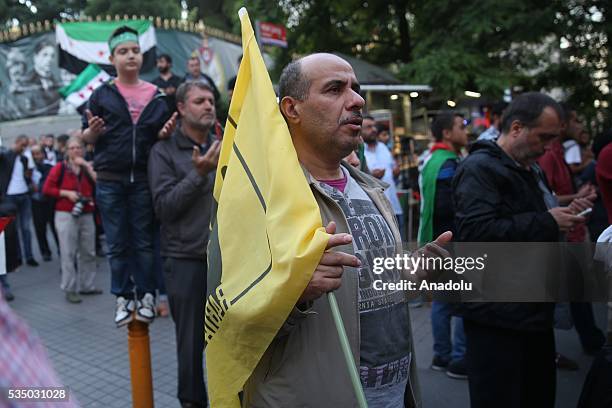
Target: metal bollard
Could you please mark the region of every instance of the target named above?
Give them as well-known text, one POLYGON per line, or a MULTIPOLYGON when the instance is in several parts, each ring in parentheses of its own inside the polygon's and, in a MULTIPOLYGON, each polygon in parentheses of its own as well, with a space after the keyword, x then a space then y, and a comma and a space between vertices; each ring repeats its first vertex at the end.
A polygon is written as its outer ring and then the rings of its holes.
POLYGON ((148 324, 134 320, 128 324, 128 347, 129 351, 133 408, 154 408, 153 397, 151 360, 150 346, 148 330, 148 324))

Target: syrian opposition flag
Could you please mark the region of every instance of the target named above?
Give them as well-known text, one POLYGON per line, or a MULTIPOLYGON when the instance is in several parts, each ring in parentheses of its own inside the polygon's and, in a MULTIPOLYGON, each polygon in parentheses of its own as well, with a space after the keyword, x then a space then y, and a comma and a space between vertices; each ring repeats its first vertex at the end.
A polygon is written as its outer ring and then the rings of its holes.
POLYGON ((56 25, 56 41, 59 47, 59 66, 75 74, 79 74, 90 64, 97 64, 109 73, 114 74, 114 69, 109 61, 110 51, 108 45, 108 40, 113 31, 122 26, 128 26, 139 32, 139 43, 143 57, 143 65, 141 71, 146 72, 154 68, 156 63, 156 41, 155 30, 152 22, 148 20, 121 20, 119 21, 79 22, 61 23, 56 25))
POLYGON ((85 105, 94 90, 104 82, 110 79, 110 75, 103 70, 96 64, 90 64, 68 85, 60 89, 59 92, 65 100, 80 111, 85 105))

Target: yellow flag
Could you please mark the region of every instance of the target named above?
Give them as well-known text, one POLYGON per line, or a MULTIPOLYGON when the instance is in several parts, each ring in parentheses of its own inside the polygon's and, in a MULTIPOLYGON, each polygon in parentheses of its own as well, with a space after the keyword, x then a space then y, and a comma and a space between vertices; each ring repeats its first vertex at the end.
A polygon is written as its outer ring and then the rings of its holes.
POLYGON ((271 81, 256 41, 247 13, 244 8, 239 11, 242 29, 243 55, 230 107, 216 175, 212 229, 208 250, 208 296, 205 321, 206 357, 210 403, 213 408, 239 406, 238 395, 263 354, 284 322, 309 281, 325 249, 329 236, 323 229, 319 209, 301 168, 286 124, 279 110, 271 81))

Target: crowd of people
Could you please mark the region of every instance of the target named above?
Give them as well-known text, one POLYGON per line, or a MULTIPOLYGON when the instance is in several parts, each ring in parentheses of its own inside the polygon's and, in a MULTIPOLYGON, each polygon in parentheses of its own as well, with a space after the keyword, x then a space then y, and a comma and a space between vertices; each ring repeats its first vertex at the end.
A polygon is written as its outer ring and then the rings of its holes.
MULTIPOLYGON (((212 195, 222 133, 217 117, 218 91, 211 79, 200 72, 198 57, 189 59, 187 76, 183 80, 172 73, 172 57, 163 54, 158 58, 159 77, 152 84, 138 77, 142 62, 137 31, 121 26, 109 38, 110 57, 118 76, 94 90, 83 116, 82 130, 55 138, 47 134, 37 141, 21 135, 0 156, 0 187, 2 195, 1 215, 15 215, 19 239, 16 264, 39 265, 32 251, 30 226, 32 219, 43 261, 52 260, 49 229, 61 260, 61 287, 70 303, 82 302, 81 296, 103 293, 94 283, 102 232, 111 273, 110 292, 116 297, 115 324, 120 328, 135 319, 150 324, 157 314, 171 314, 177 332, 178 397, 183 407, 206 407, 207 399, 203 367, 207 256, 212 195)), ((410 297, 402 290, 372 290, 374 256, 382 251, 389 257, 403 252, 408 209, 401 206, 395 186, 400 169, 388 145, 388 129, 378 128, 374 118, 363 114, 365 102, 352 66, 344 60, 331 54, 312 54, 286 65, 279 80, 279 105, 329 235, 332 252, 324 254, 306 289, 244 388, 243 401, 247 406, 355 406, 355 398, 336 335, 328 303, 319 300, 324 293, 335 290, 369 407, 421 407, 409 311, 410 297)), ((418 242, 424 255, 446 257, 445 242, 593 242, 612 221, 612 132, 591 141, 575 108, 560 104, 542 93, 527 93, 493 108, 491 128, 471 143, 464 118, 459 112, 440 112, 431 123, 433 142, 425 151, 419 180, 421 201, 418 242), (591 207, 590 218, 578 214, 591 207)), ((554 407, 556 369, 575 369, 575 362, 556 352, 553 335, 555 303, 529 304, 487 303, 455 305, 433 300, 431 312, 434 357, 430 368, 469 382, 471 407, 554 407)), ((591 303, 569 303, 574 324, 585 353, 594 354, 605 344, 604 333, 595 325, 591 303)), ((387 281, 426 279, 427 270, 406 276, 397 268, 384 273, 387 281)), ((13 299, 6 275, 0 275, 5 299, 13 299)))

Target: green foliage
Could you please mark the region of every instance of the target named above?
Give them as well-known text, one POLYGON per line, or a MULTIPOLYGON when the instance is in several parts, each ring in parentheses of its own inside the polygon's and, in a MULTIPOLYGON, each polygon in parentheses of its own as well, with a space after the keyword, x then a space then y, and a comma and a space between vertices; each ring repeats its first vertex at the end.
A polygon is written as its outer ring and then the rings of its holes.
POLYGON ((104 15, 119 15, 121 16, 126 15, 130 16, 134 15, 138 16, 142 15, 149 16, 153 16, 172 19, 176 19, 180 18, 181 9, 179 0, 89 0, 85 9, 86 13, 91 16, 104 15))
POLYGON ((0 24, 4 26, 10 26, 13 19, 19 20, 19 24, 25 24, 47 20, 59 19, 63 17, 77 17, 84 8, 87 0, 56 0, 34 1, 37 10, 34 14, 29 7, 14 0, 0 0, 0 24))
POLYGON ((437 92, 449 97, 455 97, 462 94, 464 90, 474 90, 501 97, 503 90, 518 80, 522 75, 520 65, 530 69, 534 61, 530 46, 541 43, 551 30, 554 17, 554 10, 548 1, 485 0, 468 2, 455 0, 434 0, 420 3, 412 10, 415 16, 414 39, 416 45, 413 50, 414 63, 400 67, 400 76, 406 80, 431 84, 437 92))
MULTIPOLYGON (((266 51, 274 57, 276 63, 272 78, 278 78, 281 67, 297 56, 319 51, 333 51, 353 55, 389 69, 405 82, 430 84, 439 97, 457 98, 466 90, 478 91, 490 98, 500 98, 504 89, 545 90, 560 89, 568 100, 597 123, 612 124, 612 115, 608 114, 612 101, 608 88, 612 63, 612 3, 607 0, 317 0, 186 0, 191 21, 203 20, 208 25, 240 35, 240 24, 236 11, 245 5, 253 22, 257 20, 283 24, 287 27, 289 48, 267 47, 266 51)), ((13 19, 26 23, 70 16, 89 15, 151 15, 168 18, 180 18, 181 0, 54 0, 36 1, 37 14, 15 0, 0 0, 0 25, 9 26, 13 19)))

